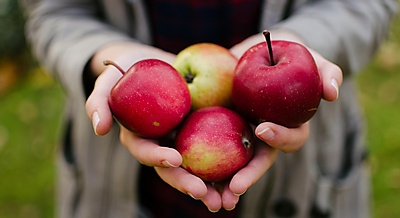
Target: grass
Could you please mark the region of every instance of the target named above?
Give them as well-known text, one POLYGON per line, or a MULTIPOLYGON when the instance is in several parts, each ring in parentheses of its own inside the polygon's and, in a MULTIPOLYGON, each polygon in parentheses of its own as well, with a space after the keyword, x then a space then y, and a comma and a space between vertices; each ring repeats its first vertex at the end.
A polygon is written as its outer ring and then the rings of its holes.
POLYGON ((400 207, 397 206, 400 199, 400 129, 400 35, 400 20, 398 15, 393 24, 388 41, 384 44, 375 58, 357 78, 361 96, 361 100, 366 118, 368 127, 367 141, 371 156, 370 160, 372 172, 373 207, 374 217, 400 217, 400 207))
MULTIPOLYGON (((55 190, 54 186, 55 178, 54 153, 56 152, 60 125, 60 115, 62 111, 64 97, 61 88, 40 70, 33 69, 6 94, 0 95, 0 217, 5 218, 53 218, 55 190)), ((374 59, 357 78, 363 108, 368 126, 367 144, 370 150, 370 163, 372 171, 373 217, 400 217, 400 209, 398 205, 400 200, 400 77, 400 20, 398 16, 392 26, 390 37, 374 59)))
POLYGON ((54 209, 54 182, 55 178, 54 161, 54 155, 59 134, 60 118, 60 114, 62 110, 63 99, 60 88, 41 72, 32 72, 29 76, 19 83, 14 88, 11 92, 4 96, 0 97, 0 213, 0 217, 5 218, 19 218, 28 217, 32 218, 47 217, 53 217, 54 209))

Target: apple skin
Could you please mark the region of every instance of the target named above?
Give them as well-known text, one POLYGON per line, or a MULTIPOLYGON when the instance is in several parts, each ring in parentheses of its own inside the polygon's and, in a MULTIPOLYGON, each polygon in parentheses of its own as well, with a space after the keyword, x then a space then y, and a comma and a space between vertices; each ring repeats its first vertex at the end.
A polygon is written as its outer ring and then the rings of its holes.
POLYGON ((128 129, 135 132, 142 137, 147 138, 158 138, 164 136, 178 126, 184 118, 190 112, 191 106, 190 94, 186 83, 177 71, 169 64, 160 60, 154 59, 147 59, 134 63, 116 84, 111 91, 109 98, 109 106, 114 116, 118 122, 128 129))
POLYGON ((217 106, 232 107, 231 93, 233 74, 238 60, 229 50, 221 46, 211 43, 199 43, 189 46, 178 53, 173 64, 172 64, 185 79, 187 82, 189 87, 192 103, 192 109, 195 110, 209 106, 217 106))
POLYGON ((322 84, 315 61, 309 51, 303 45, 293 42, 276 40, 278 41, 271 41, 275 65, 271 66, 267 43, 263 42, 253 46, 245 52, 239 61, 235 71, 233 82, 232 97, 235 108, 239 113, 252 123, 256 125, 262 122, 273 122, 290 128, 299 126, 313 117, 316 112, 321 100, 322 94, 322 84))
POLYGON ((175 147, 181 154, 183 159, 182 166, 189 172, 197 176, 205 181, 214 182, 218 182, 226 180, 243 167, 250 161, 253 155, 254 147, 254 134, 249 124, 237 113, 230 109, 218 106, 209 106, 193 112, 187 117, 178 131, 175 141, 175 147))

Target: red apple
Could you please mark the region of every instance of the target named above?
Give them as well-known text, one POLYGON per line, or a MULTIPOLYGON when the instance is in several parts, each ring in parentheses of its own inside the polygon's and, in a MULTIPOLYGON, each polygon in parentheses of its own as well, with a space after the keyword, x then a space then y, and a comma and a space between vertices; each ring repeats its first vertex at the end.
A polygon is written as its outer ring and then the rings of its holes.
POLYGON ((173 64, 173 65, 184 78, 187 82, 189 87, 192 103, 192 109, 194 110, 209 106, 217 106, 232 107, 231 92, 233 75, 238 60, 229 50, 221 46, 211 43, 199 43, 190 46, 179 52, 173 64))
POLYGON ((169 64, 160 60, 154 59, 147 59, 138 62, 131 66, 126 73, 116 64, 110 61, 105 61, 106 65, 112 64, 124 74, 111 91, 109 98, 109 106, 115 118, 125 127, 143 137, 148 138, 156 138, 164 136, 176 127, 190 111, 191 105, 190 94, 186 83, 180 74, 169 64))
POLYGON ((247 164, 252 157, 254 148, 253 145, 254 136, 251 128, 247 122, 237 113, 229 109, 218 106, 210 106, 192 112, 183 123, 177 134, 175 141, 175 148, 181 153, 183 160, 182 167, 205 181, 216 182, 222 181, 228 179, 236 172, 247 164))
POLYGON ((272 122, 288 127, 297 127, 312 118, 316 112, 322 96, 322 84, 315 61, 307 48, 300 44, 288 41, 270 41, 269 36, 269 32, 265 32, 267 43, 263 42, 256 45, 247 50, 239 60, 233 80, 232 97, 236 110, 255 125, 265 121, 272 122))

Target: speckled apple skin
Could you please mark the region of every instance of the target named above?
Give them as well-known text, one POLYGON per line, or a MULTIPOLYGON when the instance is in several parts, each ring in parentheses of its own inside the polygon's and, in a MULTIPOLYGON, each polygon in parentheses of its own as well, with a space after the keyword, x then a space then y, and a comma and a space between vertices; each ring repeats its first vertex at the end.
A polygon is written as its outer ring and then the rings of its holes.
POLYGON ((193 79, 191 82, 188 82, 192 103, 192 109, 195 110, 209 106, 217 106, 232 107, 231 93, 233 76, 238 60, 229 50, 221 46, 211 43, 198 43, 190 46, 179 52, 174 61, 173 65, 184 78, 190 75, 193 79))
POLYGON ((254 135, 252 130, 247 122, 235 112, 227 108, 216 106, 211 106, 200 109, 190 114, 184 122, 179 130, 175 140, 175 148, 181 153, 183 160, 182 167, 191 173, 199 177, 205 181, 214 182, 218 182, 226 180, 232 177, 232 175, 245 166, 252 159, 254 148, 254 135))
POLYGON ((180 74, 169 64, 160 60, 154 59, 146 59, 136 63, 124 74, 111 91, 109 99, 109 106, 114 116, 123 126, 132 131, 145 138, 158 138, 167 134, 180 124, 181 122, 190 111, 191 107, 190 93, 186 83, 180 74))
POLYGON ((232 92, 232 97, 235 108, 239 113, 251 122, 256 125, 262 122, 273 122, 288 127, 297 127, 312 118, 318 109, 322 95, 322 84, 315 61, 309 51, 303 46, 297 43, 285 41, 272 41, 272 45, 275 65, 271 66, 267 45, 265 42, 257 44, 246 51, 239 61, 234 74, 232 92))

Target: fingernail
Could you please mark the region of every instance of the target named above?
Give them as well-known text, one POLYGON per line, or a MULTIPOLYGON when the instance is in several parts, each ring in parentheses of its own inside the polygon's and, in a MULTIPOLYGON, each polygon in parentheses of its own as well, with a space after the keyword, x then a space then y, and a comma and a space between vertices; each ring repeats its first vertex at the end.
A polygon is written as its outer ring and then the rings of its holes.
POLYGON ((208 210, 213 213, 216 213, 220 210, 211 210, 209 207, 208 210))
POLYGON ((332 79, 331 81, 331 85, 333 86, 336 91, 336 98, 335 98, 336 100, 339 96, 339 88, 338 83, 336 79, 332 79))
POLYGON ((100 119, 99 115, 97 111, 95 111, 92 116, 92 123, 95 134, 98 135, 97 131, 97 127, 100 121, 100 119))
POLYGON ((235 209, 236 205, 234 205, 233 208, 228 208, 230 209, 225 208, 226 211, 231 211, 235 209))
POLYGON ((186 193, 191 197, 196 200, 200 200, 201 199, 194 197, 190 192, 186 193))
POLYGON ((268 128, 266 128, 262 130, 257 133, 257 136, 263 140, 268 141, 272 140, 274 137, 274 133, 271 129, 267 127, 268 128))
POLYGON ((233 194, 239 197, 243 195, 247 190, 245 190, 245 191, 239 194, 235 193, 233 194))
POLYGON ((170 163, 169 161, 165 160, 163 162, 162 160, 162 165, 164 165, 166 167, 172 167, 175 168, 180 166, 176 166, 170 163))

